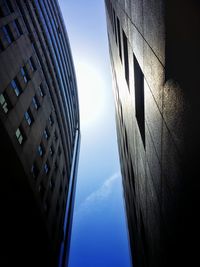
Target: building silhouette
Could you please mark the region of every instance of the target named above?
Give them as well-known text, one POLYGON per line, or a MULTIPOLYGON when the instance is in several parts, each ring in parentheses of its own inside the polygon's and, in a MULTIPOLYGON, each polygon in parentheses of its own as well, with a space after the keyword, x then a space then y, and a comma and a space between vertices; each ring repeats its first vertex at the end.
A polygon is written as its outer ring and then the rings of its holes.
POLYGON ((79 110, 76 80, 72 57, 69 42, 61 12, 57 1, 51 0, 46 1, 0 0, 0 130, 1 202, 1 251, 0 266, 66 266, 67 262, 74 197, 80 137, 79 118, 79 110))
POLYGON ((200 9, 198 1, 162 0, 149 1, 145 0, 105 0, 107 24, 116 111, 116 119, 118 138, 118 142, 128 225, 133 266, 137 267, 180 266, 195 266, 199 259, 198 255, 200 234, 199 229, 200 223, 198 214, 200 182, 199 178, 200 124, 199 102, 200 96, 199 86, 200 82, 199 68, 200 50, 200 9))

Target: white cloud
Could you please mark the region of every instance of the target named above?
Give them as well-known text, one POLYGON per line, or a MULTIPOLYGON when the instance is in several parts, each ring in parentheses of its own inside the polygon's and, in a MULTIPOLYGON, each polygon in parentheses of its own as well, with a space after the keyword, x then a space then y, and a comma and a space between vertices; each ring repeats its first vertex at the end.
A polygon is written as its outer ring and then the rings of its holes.
POLYGON ((77 211, 77 213, 85 211, 84 212, 91 210, 89 209, 92 207, 90 206, 95 204, 95 207, 98 207, 98 202, 100 202, 106 200, 112 192, 114 184, 120 177, 120 172, 117 172, 114 174, 105 181, 100 188, 99 188, 88 196, 83 203, 82 203, 77 211))

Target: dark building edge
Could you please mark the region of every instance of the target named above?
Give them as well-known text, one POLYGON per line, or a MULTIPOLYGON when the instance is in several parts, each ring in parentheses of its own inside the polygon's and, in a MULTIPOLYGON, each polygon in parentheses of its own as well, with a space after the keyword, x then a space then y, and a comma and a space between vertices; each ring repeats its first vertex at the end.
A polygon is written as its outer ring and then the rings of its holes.
MULTIPOLYGON (((73 211, 74 197, 75 191, 76 177, 76 170, 78 162, 78 157, 80 142, 80 130, 79 113, 78 98, 77 85, 74 68, 70 45, 69 46, 69 41, 64 23, 62 20, 62 26, 65 33, 66 42, 68 45, 67 47, 68 51, 68 55, 70 59, 71 68, 71 72, 73 76, 72 79, 76 94, 77 102, 76 111, 77 111, 76 115, 78 115, 78 122, 76 126, 76 143, 74 144, 73 159, 76 163, 75 165, 72 161, 73 169, 72 168, 71 171, 70 179, 74 179, 75 180, 70 180, 70 183, 72 183, 69 193, 68 197, 68 201, 67 205, 71 207, 70 208, 68 212, 67 221, 69 219, 67 232, 65 236, 67 238, 69 238, 70 233, 72 216, 73 211)), ((42 246, 42 241, 44 236, 44 241, 45 243, 48 239, 45 227, 45 224, 43 228, 43 221, 42 216, 40 213, 39 209, 37 211, 37 202, 33 209, 33 213, 35 212, 37 218, 38 216, 38 223, 40 220, 41 225, 37 227, 38 232, 40 227, 44 229, 42 230, 41 228, 41 233, 37 232, 36 236, 41 236, 39 237, 41 238, 37 239, 38 245, 38 247, 45 248, 49 251, 48 252, 44 250, 44 259, 41 254, 40 256, 42 257, 37 257, 35 254, 35 258, 41 258, 41 262, 36 266, 55 266, 56 262, 54 252, 53 253, 49 247, 48 249, 48 241, 45 247, 44 243, 42 246), (49 262, 45 262, 46 259, 49 262)), ((20 165, 18 169, 19 170, 14 169, 9 171, 12 177, 13 176, 17 173, 20 174, 21 178, 18 179, 24 180, 25 185, 27 183, 27 192, 29 192, 30 190, 30 199, 33 192, 31 192, 31 186, 32 185, 28 184, 26 180, 26 176, 25 172, 21 169, 21 163, 17 163, 20 165), (13 170, 17 172, 13 172, 13 170)), ((9 155, 5 156, 4 161, 6 157, 7 160, 4 165, 4 162, 2 159, 1 163, 6 168, 2 169, 6 171, 5 172, 5 175, 7 170, 10 166, 7 164, 9 161, 9 155)), ((13 156, 15 153, 15 149, 14 147, 13 149, 13 144, 9 144, 10 141, 7 134, 7 138, 4 139, 8 141, 7 142, 8 146, 12 147, 10 150, 11 151, 12 151, 13 156)), ((30 264, 36 265, 35 260, 32 256, 32 264, 31 261, 31 257, 29 257, 29 260, 27 257, 27 265, 29 266, 33 266, 30 264)), ((10 245, 12 246, 12 240, 13 236, 10 232, 7 237, 8 240, 11 236, 10 241, 11 241, 10 245)), ((27 250, 24 250, 24 260, 25 262, 26 256, 28 257, 25 252, 27 250)), ((3 131, 3 127, 1 124, 2 135, 4 135, 3 131)), ((35 248, 34 247, 35 244, 30 247, 30 250, 35 248)), ((11 201, 15 201, 14 196, 15 195, 12 195, 13 199, 11 199, 11 201)), ((16 252, 21 248, 16 246, 16 252)), ((25 207, 21 209, 25 209, 24 213, 26 209, 26 204, 24 203, 25 207)), ((30 202, 34 203, 34 199, 31 199, 30 202)), ((58 5, 57 1, 55 1, 54 4, 58 5)), ((12 222, 9 222, 11 228, 12 222)), ((1 172, 1 175, 4 174, 4 172, 1 172)), ((16 227, 15 231, 19 230, 16 227)), ((7 199, 3 199, 2 202, 4 201, 7 199)), ((4 196, 3 192, 1 196, 4 196)), ((9 251, 12 253, 13 251, 14 250, 9 251)), ((24 246, 25 249, 25 243, 22 247, 24 246)), ((65 243, 67 243, 66 241, 65 239, 65 243)), ((4 182, 7 183, 7 181, 4 182)), ((16 254, 12 255, 13 256, 16 254)), ((14 156, 13 157, 14 160, 14 156)), ((38 207, 39 208, 39 204, 38 207)))

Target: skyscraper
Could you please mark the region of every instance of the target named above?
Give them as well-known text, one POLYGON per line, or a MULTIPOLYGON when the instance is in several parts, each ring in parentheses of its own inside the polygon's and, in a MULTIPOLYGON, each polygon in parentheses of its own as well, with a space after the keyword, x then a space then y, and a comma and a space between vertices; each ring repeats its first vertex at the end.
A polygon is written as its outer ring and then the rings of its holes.
POLYGON ((199 227, 200 223, 198 213, 200 189, 198 163, 200 146, 199 107, 200 92, 198 88, 200 83, 199 68, 200 51, 199 47, 200 11, 198 1, 130 0, 105 0, 106 8, 108 34, 116 111, 116 118, 118 141, 126 209, 133 263, 135 267, 180 266, 193 266, 199 261, 198 254, 199 227))
POLYGON ((0 261, 0 266, 58 266, 64 266, 67 261, 67 250, 69 242, 75 187, 80 137, 78 97, 76 79, 69 42, 58 2, 53 0, 44 1, 38 0, 30 1, 0 0, 0 137, 1 193, 1 220, 3 224, 1 228, 1 249, 2 255, 0 261))

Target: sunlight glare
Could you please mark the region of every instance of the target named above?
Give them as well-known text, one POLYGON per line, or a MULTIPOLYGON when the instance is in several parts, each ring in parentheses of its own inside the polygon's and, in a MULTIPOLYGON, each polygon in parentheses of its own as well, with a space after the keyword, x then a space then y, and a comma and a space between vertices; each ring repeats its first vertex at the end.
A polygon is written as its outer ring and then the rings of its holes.
POLYGON ((92 125, 99 120, 103 116, 106 97, 105 96, 105 85, 103 80, 101 76, 101 73, 96 70, 96 66, 91 65, 83 63, 79 63, 76 67, 77 78, 79 97, 81 125, 89 127, 92 123, 92 125))

